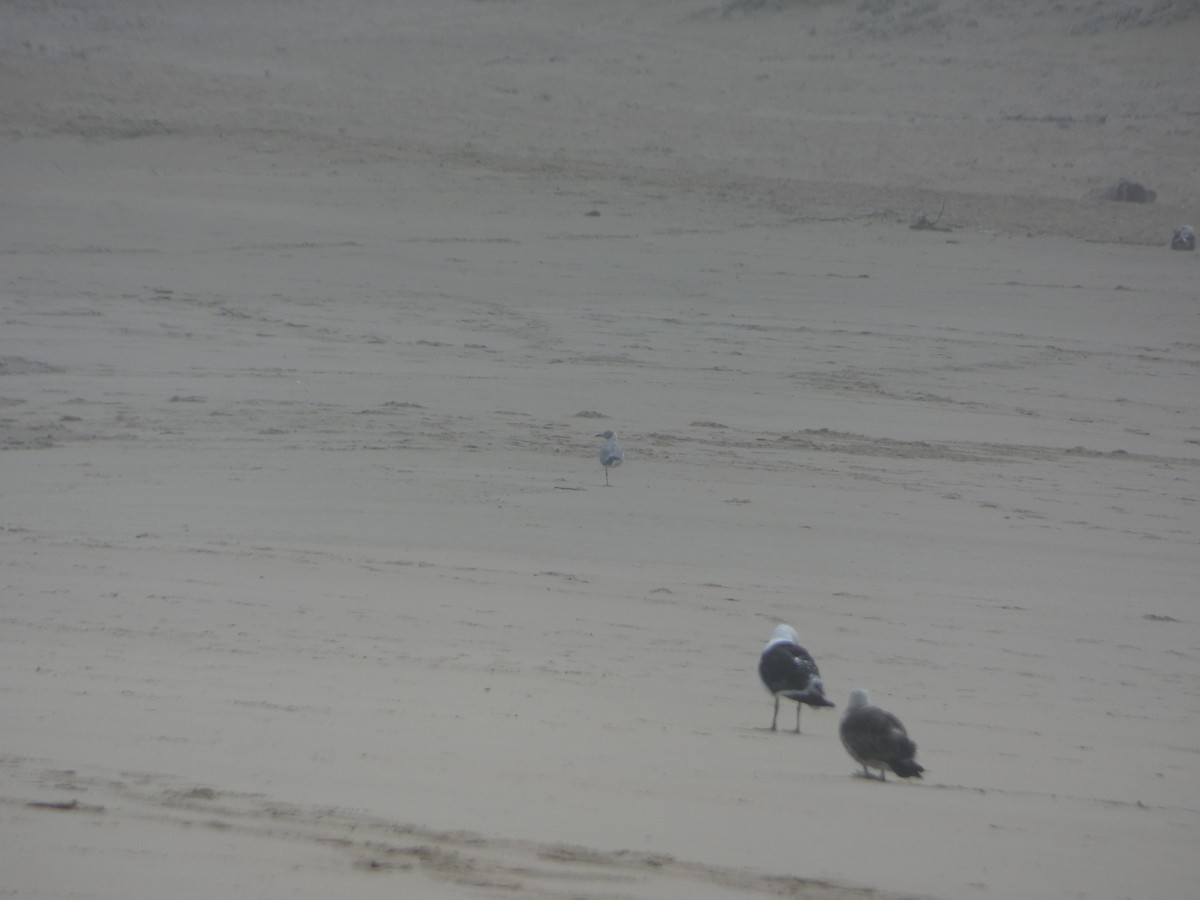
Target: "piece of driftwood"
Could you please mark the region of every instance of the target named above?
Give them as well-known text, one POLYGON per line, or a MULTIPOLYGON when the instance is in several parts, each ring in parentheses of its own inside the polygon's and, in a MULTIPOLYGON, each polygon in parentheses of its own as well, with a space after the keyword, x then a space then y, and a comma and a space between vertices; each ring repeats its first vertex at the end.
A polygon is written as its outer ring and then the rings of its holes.
POLYGON ((105 811, 103 806, 83 804, 76 799, 66 801, 31 801, 26 804, 29 808, 63 811, 71 811, 76 810, 84 812, 91 812, 96 813, 105 811))
POLYGON ((26 805, 32 808, 50 809, 59 810, 72 810, 78 807, 78 800, 73 799, 69 801, 31 801, 26 805))

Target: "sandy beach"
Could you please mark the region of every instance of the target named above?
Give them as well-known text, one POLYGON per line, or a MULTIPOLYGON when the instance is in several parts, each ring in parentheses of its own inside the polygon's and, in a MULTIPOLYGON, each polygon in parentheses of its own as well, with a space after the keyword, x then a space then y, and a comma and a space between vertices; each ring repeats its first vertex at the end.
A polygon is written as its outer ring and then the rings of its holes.
POLYGON ((661 0, 309 0, 195 3, 103 0, 0 5, 0 897, 43 900, 193 897, 684 898, 1190 900, 1200 880, 1200 256, 1167 248, 1174 227, 1200 224, 1200 3, 1020 3, 1015 0, 661 0), (900 716, 918 745, 923 780, 867 781, 838 740, 838 719, 853 688, 900 716), (773 702, 756 673, 760 650, 777 623, 795 625, 838 709, 804 711, 802 733, 769 730, 773 702), (1096 199, 1124 178, 1156 191, 1153 204, 1096 199), (618 431, 626 461, 606 474, 596 454, 604 431, 618 431))

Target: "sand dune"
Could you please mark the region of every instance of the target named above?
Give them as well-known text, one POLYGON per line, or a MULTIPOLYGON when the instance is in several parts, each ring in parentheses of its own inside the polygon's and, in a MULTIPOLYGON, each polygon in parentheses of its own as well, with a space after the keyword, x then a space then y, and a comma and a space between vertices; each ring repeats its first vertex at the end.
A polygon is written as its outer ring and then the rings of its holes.
POLYGON ((1194 609, 1200 489, 1200 306, 1196 254, 1166 249, 1173 228, 1197 216, 1195 3, 1057 5, 1036 13, 1015 2, 388 2, 167 3, 9 4, 0 10, 0 286, 0 563, 0 878, 5 896, 27 898, 192 896, 1190 898, 1197 879, 1200 626, 1194 609), (919 742, 924 783, 867 783, 837 739, 837 711, 806 710, 803 735, 769 732, 772 701, 757 679, 758 652, 776 622, 794 623, 839 708, 856 686, 901 717, 919 742), (595 434, 618 430, 627 458, 606 490, 595 434), (1124 177, 1158 192, 1147 205, 1086 199, 1124 177), (922 214, 948 231, 911 229, 922 214))

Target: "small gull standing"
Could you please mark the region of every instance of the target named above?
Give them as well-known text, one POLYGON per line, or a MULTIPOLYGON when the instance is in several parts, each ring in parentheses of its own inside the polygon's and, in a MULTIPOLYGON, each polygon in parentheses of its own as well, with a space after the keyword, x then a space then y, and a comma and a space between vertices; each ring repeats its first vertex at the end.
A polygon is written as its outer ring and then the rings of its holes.
POLYGON ((866 689, 855 689, 851 693, 840 727, 840 737, 848 753, 863 766, 862 777, 873 778, 867 768, 879 769, 879 780, 885 781, 887 768, 902 778, 922 777, 923 767, 915 761, 917 746, 908 736, 905 727, 895 715, 871 704, 866 689))
POLYGON ((797 702, 796 734, 800 734, 800 715, 802 703, 816 708, 836 706, 826 699, 823 692, 823 684, 817 665, 812 657, 798 642, 798 636, 792 625, 780 624, 774 630, 760 657, 759 674, 765 686, 774 696, 775 703, 771 729, 775 730, 781 697, 797 702))
POLYGON ((605 438, 599 450, 599 459, 604 469, 606 481, 606 486, 609 486, 608 469, 620 466, 623 461, 623 451, 618 441, 616 431, 608 430, 595 436, 605 438))

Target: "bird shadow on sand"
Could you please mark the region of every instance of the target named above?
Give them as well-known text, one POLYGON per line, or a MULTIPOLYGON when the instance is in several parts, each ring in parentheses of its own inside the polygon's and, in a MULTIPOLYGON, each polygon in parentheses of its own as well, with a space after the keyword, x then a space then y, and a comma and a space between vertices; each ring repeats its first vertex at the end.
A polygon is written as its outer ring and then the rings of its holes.
POLYGON ((774 735, 807 738, 820 736, 805 731, 797 732, 793 729, 772 729, 766 726, 744 726, 735 729, 737 733, 748 735, 774 735))

